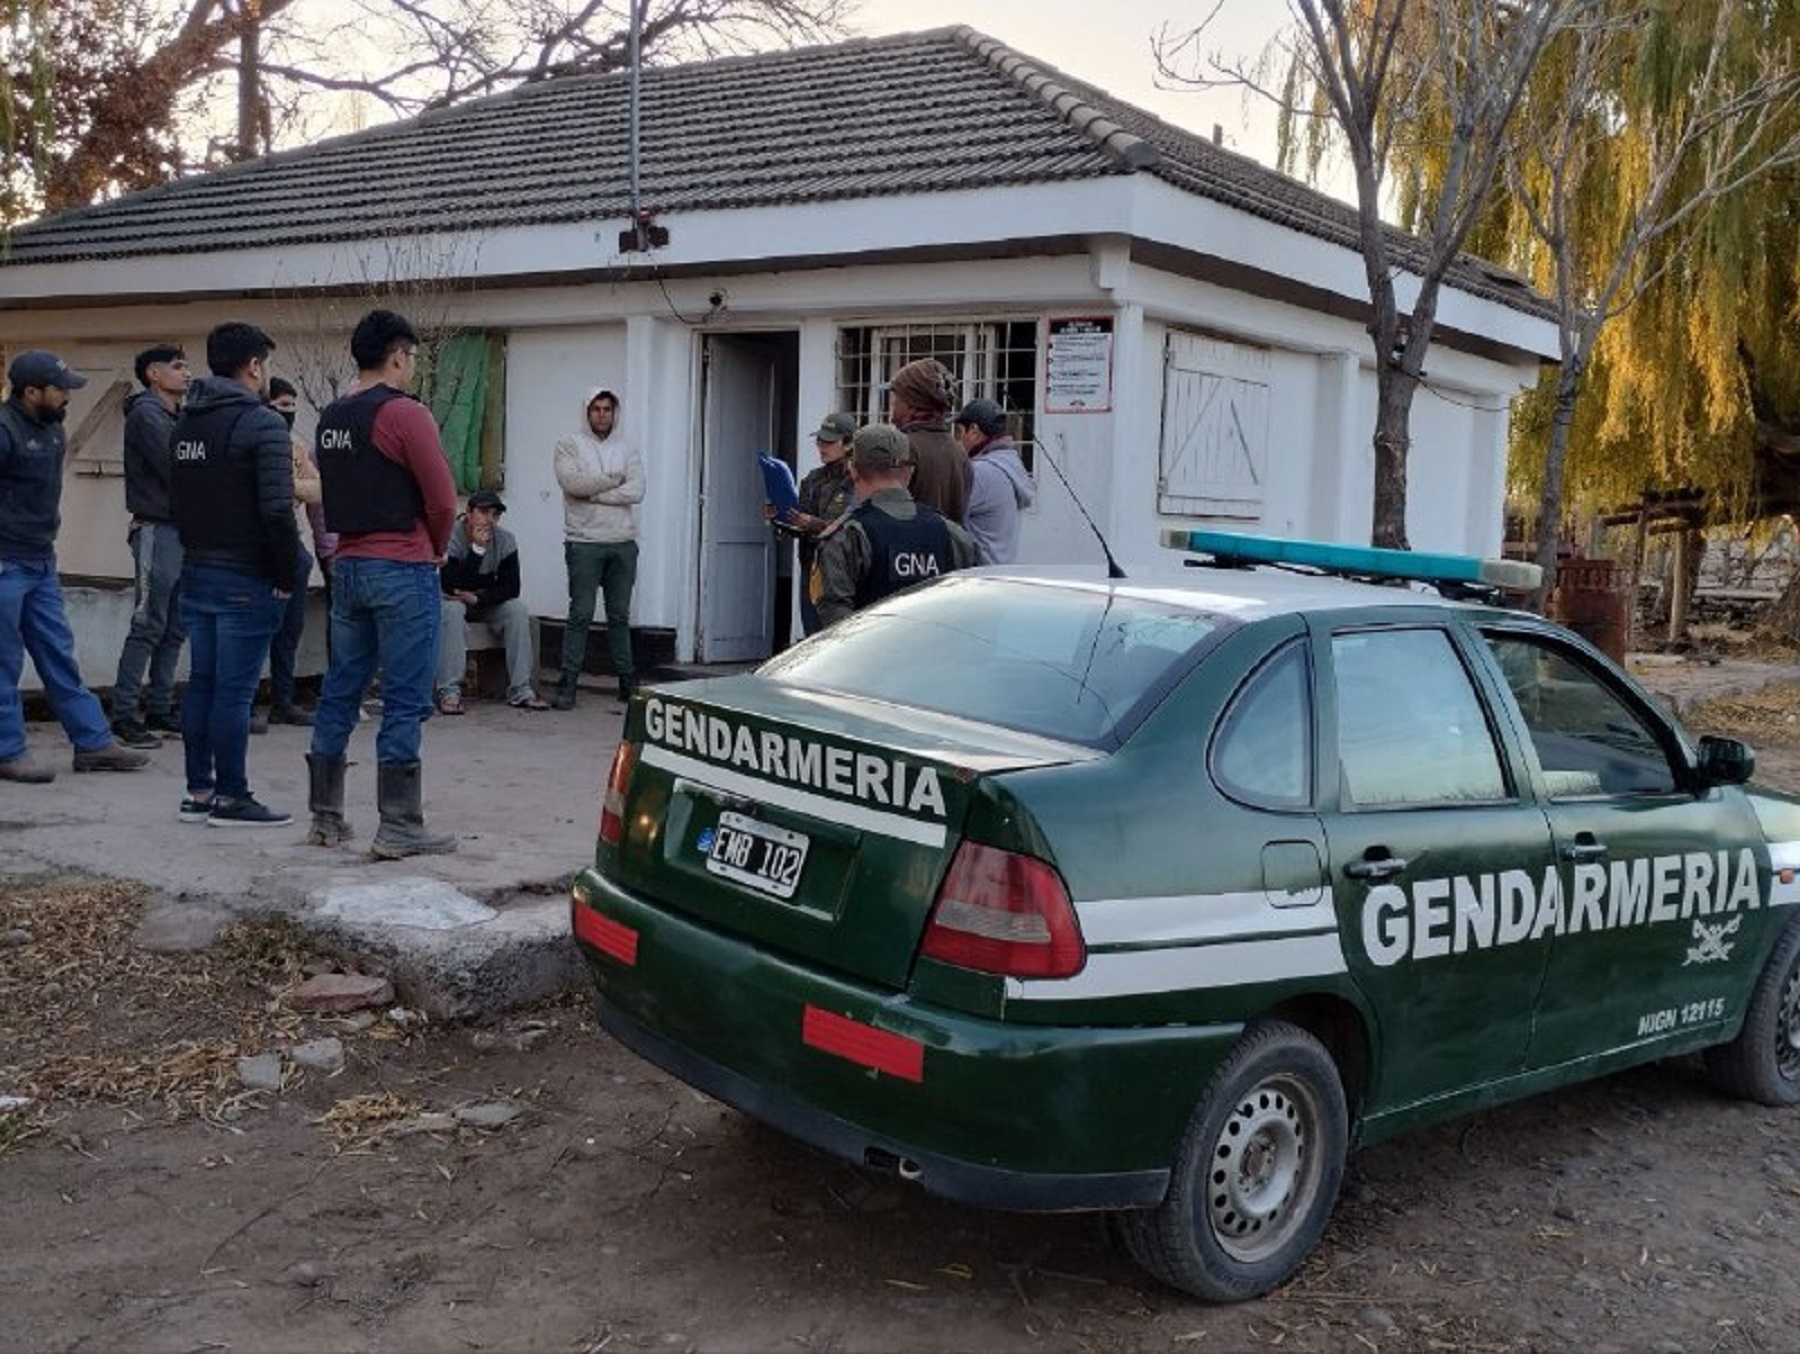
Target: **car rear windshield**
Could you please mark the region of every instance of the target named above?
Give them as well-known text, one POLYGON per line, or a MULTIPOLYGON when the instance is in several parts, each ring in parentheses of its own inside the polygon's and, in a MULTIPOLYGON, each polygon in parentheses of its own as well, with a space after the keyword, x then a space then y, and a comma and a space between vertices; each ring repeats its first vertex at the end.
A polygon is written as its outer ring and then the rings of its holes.
POLYGON ((1106 590, 1002 578, 966 576, 909 592, 843 621, 763 665, 759 673, 793 685, 852 693, 1098 747, 1119 743, 1184 660, 1221 627, 1221 618, 1106 590))

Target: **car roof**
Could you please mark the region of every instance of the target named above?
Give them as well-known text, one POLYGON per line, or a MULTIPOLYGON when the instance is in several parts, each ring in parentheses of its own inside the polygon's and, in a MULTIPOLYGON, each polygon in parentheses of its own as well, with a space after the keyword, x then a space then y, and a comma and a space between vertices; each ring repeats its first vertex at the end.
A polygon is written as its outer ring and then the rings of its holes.
POLYGON ((1367 608, 1472 609, 1469 603, 1449 600, 1422 585, 1375 585, 1334 576, 1275 567, 1234 568, 1209 566, 1132 565, 1128 578, 1109 578, 1094 566, 996 566, 964 571, 961 577, 980 576, 1113 594, 1246 621, 1281 615, 1367 608))

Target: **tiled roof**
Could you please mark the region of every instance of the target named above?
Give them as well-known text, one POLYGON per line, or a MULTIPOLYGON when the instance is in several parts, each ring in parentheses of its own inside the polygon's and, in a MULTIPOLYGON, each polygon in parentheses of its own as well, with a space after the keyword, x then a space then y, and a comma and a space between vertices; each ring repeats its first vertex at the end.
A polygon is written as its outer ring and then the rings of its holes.
MULTIPOLYGON (((1354 209, 1024 56, 965 26, 644 71, 640 93, 641 201, 661 214, 1085 179, 1147 171, 1182 189, 1353 249, 1358 248, 1354 209)), ((618 74, 558 78, 32 222, 14 229, 0 267, 315 243, 625 217, 628 213, 628 78, 618 74)), ((1472 263, 1458 267, 1450 282, 1459 288, 1535 312, 1537 301, 1497 271, 1472 263)))

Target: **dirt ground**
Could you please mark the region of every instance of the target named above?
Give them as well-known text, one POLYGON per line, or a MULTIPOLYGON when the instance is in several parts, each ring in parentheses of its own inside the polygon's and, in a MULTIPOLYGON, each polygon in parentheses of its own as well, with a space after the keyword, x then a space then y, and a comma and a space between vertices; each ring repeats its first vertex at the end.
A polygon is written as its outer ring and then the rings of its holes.
MULTIPOLYGON (((954 1207, 828 1161, 679 1085, 610 1043, 575 998, 484 1028, 432 1028, 400 1012, 361 1030, 347 1017, 295 1014, 285 996, 320 960, 279 926, 241 927, 205 955, 149 955, 129 943, 138 902, 130 885, 58 879, 8 882, 0 914, 0 1091, 36 1102, 0 1116, 0 1283, 4 1345, 33 1350, 894 1350, 1785 1350, 1800 1341, 1800 1117, 1720 1099, 1685 1061, 1652 1067, 1443 1125, 1355 1154, 1327 1239, 1294 1283, 1266 1300, 1233 1308, 1202 1307, 1142 1277, 1093 1217, 997 1215, 954 1207), (286 1069, 280 1092, 246 1090, 237 1057, 327 1037, 343 1042, 342 1071, 286 1069)), ((1750 738, 1767 783, 1800 789, 1800 685, 1696 712, 1690 725, 1750 738)))

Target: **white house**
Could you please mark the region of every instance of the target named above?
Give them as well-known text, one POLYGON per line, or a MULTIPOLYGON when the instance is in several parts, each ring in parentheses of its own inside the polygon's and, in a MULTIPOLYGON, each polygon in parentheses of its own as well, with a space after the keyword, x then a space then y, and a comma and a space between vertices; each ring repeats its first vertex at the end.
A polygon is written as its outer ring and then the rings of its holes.
MULTIPOLYGON (((378 300, 455 339, 469 382, 446 439, 463 488, 500 487, 523 547, 525 592, 552 653, 566 599, 552 445, 576 427, 592 387, 614 389, 649 470, 634 628, 651 656, 708 661, 757 659, 784 641, 789 611, 788 553, 765 529, 754 452, 767 448, 809 469, 812 428, 831 409, 882 417, 887 377, 905 360, 935 354, 959 375, 965 397, 994 396, 1013 412, 1040 486, 1020 547, 1028 562, 1100 557, 1077 497, 1126 565, 1154 554, 1161 526, 1210 524, 1284 535, 1368 541, 1375 386, 1353 209, 1033 61, 966 27, 647 71, 641 89, 640 203, 667 243, 632 248, 627 77, 559 78, 20 227, 0 261, 0 345, 52 347, 93 380, 75 399, 60 563, 66 574, 107 579, 127 573, 118 409, 137 349, 173 337, 200 358, 208 327, 229 317, 261 323, 282 345, 275 359, 317 405, 348 372, 348 328, 378 300)), ((1509 405, 1557 348, 1548 306, 1513 276, 1468 259, 1453 272, 1413 422, 1408 533, 1417 548, 1492 553, 1499 547, 1509 405)), ((117 653, 118 631, 83 647, 95 681, 117 653)))

